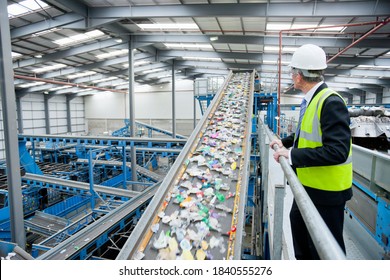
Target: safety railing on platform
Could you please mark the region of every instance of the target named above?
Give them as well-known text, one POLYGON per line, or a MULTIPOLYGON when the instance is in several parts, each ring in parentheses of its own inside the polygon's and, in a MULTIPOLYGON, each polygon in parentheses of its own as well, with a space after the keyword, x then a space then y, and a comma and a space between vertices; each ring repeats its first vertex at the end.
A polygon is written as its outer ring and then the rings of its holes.
MULTIPOLYGON (((272 234, 273 238, 272 247, 270 250, 272 259, 281 259, 282 255, 283 233, 283 211, 285 187, 287 179, 295 200, 301 213, 307 228, 319 255, 320 259, 337 260, 341 260, 346 259, 346 256, 340 247, 322 218, 293 170, 285 157, 280 157, 279 161, 285 177, 284 184, 275 186, 274 217, 274 225, 272 234)), ((260 148, 262 167, 262 186, 267 189, 263 192, 267 195, 268 181, 268 175, 269 165, 268 161, 269 157, 269 144, 276 136, 259 119, 259 128, 260 148)), ((279 148, 276 144, 272 147, 276 152, 279 148)), ((267 203, 267 197, 264 197, 264 203, 267 203)), ((266 204, 262 209, 267 209, 266 204)))

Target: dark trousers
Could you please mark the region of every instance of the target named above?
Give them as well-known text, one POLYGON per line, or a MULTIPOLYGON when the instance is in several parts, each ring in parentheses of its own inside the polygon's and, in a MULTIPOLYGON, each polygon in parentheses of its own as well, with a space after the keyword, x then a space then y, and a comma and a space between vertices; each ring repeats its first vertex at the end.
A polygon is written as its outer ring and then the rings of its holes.
MULTIPOLYGON (((297 205, 294 199, 290 214, 290 218, 292 233, 295 256, 297 260, 318 260, 319 256, 316 250, 297 205)), ((338 243, 345 254, 345 246, 343 236, 344 210, 345 203, 339 205, 315 205, 318 211, 338 243)))

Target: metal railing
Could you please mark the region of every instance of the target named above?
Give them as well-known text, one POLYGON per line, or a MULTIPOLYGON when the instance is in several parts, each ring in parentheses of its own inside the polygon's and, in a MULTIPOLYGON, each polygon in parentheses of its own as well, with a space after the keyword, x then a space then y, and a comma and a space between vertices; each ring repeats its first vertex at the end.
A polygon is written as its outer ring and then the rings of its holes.
MULTIPOLYGON (((279 161, 285 176, 288 182, 297 204, 316 249, 321 259, 336 260, 342 260, 346 259, 346 256, 320 215, 295 173, 289 164, 286 158, 280 156, 279 161)), ((279 195, 284 193, 284 188, 281 189, 279 185, 275 187, 275 213, 274 221, 278 222, 274 226, 274 232, 273 236, 274 244, 272 249, 273 255, 273 259, 281 259, 283 233, 282 229, 283 215, 283 195, 279 195)), ((267 127, 259 120, 260 137, 265 140, 261 141, 261 145, 265 145, 261 149, 268 156, 269 143, 265 139, 267 135, 271 143, 275 137, 268 127, 267 127)), ((276 144, 271 148, 276 151, 280 148, 276 144)), ((266 176, 266 181, 263 186, 268 187, 268 176, 266 176)), ((268 169, 268 164, 263 170, 268 169)), ((267 158, 265 162, 269 162, 267 158)))

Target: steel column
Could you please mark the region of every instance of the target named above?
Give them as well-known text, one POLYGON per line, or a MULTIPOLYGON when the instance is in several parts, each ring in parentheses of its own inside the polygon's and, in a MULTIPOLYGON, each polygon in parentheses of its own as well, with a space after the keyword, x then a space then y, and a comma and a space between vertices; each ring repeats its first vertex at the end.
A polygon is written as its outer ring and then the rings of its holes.
POLYGON ((16 96, 16 100, 17 116, 18 128, 18 132, 19 134, 23 134, 23 118, 21 102, 21 98, 20 96, 16 96))
POLYGON ((11 51, 11 46, 10 29, 7 8, 7 1, 0 1, 0 87, 0 91, 3 117, 4 133, 6 160, 10 215, 11 237, 13 242, 17 243, 24 250, 26 241, 24 225, 23 205, 21 188, 20 165, 19 158, 16 116, 16 107, 15 92, 13 82, 13 67, 11 51))
POLYGON ((175 100, 176 96, 175 79, 175 60, 172 60, 172 138, 176 138, 176 111, 175 100))
POLYGON ((44 103, 45 121, 45 129, 46 134, 51 134, 50 131, 50 125, 49 108, 49 102, 50 96, 48 94, 44 94, 44 103))
POLYGON ((130 36, 128 49, 128 54, 129 68, 128 70, 129 88, 128 92, 129 96, 129 111, 130 131, 130 137, 135 137, 135 120, 134 107, 135 109, 134 102, 134 84, 135 80, 134 75, 134 52, 133 54, 134 46, 134 40, 132 36, 130 36))

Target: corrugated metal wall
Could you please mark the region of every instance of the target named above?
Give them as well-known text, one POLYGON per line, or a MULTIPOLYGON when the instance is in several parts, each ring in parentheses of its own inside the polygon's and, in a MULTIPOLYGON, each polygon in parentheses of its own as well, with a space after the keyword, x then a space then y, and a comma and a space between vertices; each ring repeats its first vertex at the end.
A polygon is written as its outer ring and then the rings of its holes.
MULTIPOLYGON (((77 97, 70 100, 70 109, 71 131, 68 131, 67 114, 67 108, 66 95, 56 95, 48 98, 47 107, 45 110, 45 96, 42 94, 28 94, 20 98, 21 108, 22 123, 23 129, 22 134, 33 134, 37 135, 42 134, 47 134, 45 111, 48 111, 48 118, 49 122, 48 127, 50 134, 60 134, 85 135, 86 126, 85 117, 84 97, 77 97)), ((0 105, 0 160, 5 160, 4 130, 2 110, 0 105)))

